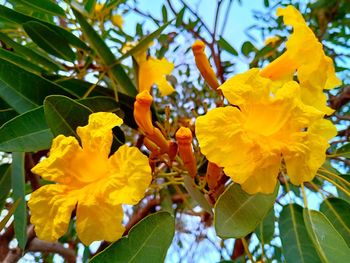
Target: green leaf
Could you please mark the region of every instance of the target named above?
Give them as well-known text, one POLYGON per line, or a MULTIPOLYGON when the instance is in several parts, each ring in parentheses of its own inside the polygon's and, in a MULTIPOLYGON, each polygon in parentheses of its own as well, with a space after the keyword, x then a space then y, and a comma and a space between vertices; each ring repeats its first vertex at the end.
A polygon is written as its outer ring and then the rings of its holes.
POLYGON ((5 228, 5 227, 7 223, 10 219, 14 213, 20 203, 21 200, 20 199, 18 200, 12 205, 10 209, 6 215, 0 222, 0 231, 5 228))
POLYGON ((28 152, 41 150, 46 149, 50 147, 53 136, 51 132, 46 123, 43 107, 40 107, 33 110, 31 110, 18 116, 4 124, 0 129, 0 151, 11 152, 28 152))
POLYGON ((99 35, 79 11, 73 8, 73 12, 79 23, 87 41, 94 50, 98 55, 106 66, 110 67, 113 64, 114 66, 110 68, 109 72, 114 79, 118 82, 122 90, 128 94, 132 96, 136 96, 137 92, 136 88, 134 84, 128 76, 125 71, 121 64, 114 65, 115 57, 114 55, 107 45, 99 35))
POLYGON ((13 10, 4 6, 5 5, 0 5, 0 18, 7 20, 20 25, 30 21, 34 21, 42 23, 48 27, 55 32, 59 34, 63 37, 72 45, 78 48, 85 49, 83 50, 89 51, 90 49, 81 39, 63 28, 47 22, 21 13, 13 10))
POLYGON ((289 204, 284 206, 279 219, 279 224, 280 236, 282 243, 283 252, 286 262, 295 263, 302 263, 309 262, 307 263, 321 262, 316 250, 313 245, 311 240, 308 235, 306 229, 303 216, 303 208, 296 204, 289 204))
POLYGON ((336 155, 347 158, 350 158, 350 143, 348 143, 341 146, 341 147, 337 149, 336 154, 336 155))
POLYGON ((25 169, 24 165, 25 153, 23 152, 14 152, 12 155, 12 174, 11 178, 13 193, 13 197, 15 201, 20 200, 19 204, 14 214, 14 224, 15 236, 19 244, 20 248, 24 249, 27 241, 27 213, 25 197, 25 169))
POLYGON ((79 138, 76 132, 76 128, 79 126, 85 126, 88 122, 88 118, 92 111, 85 106, 67 97, 58 95, 53 95, 47 97, 44 102, 44 109, 46 121, 52 132, 55 136, 62 134, 66 136, 73 136, 79 138))
POLYGON ((49 0, 11 0, 19 4, 25 5, 36 11, 53 15, 64 16, 65 16, 65 11, 57 4, 49 0))
POLYGON ((0 126, 1 126, 6 122, 10 120, 16 116, 17 116, 16 110, 15 112, 5 101, 0 98, 0 126))
POLYGON ((183 22, 184 12, 185 14, 186 8, 187 7, 183 7, 178 14, 176 20, 175 25, 176 27, 180 27, 183 22))
MULTIPOLYGON (((0 211, 2 211, 2 210, 11 188, 11 168, 10 164, 4 164, 0 165, 0 211)), ((0 232, 1 230, 3 228, 0 228, 0 232)))
POLYGON ((0 49, 0 58, 1 58, 10 62, 28 71, 39 75, 44 72, 45 72, 45 70, 20 56, 13 52, 8 51, 4 49, 0 49))
POLYGON ((84 6, 85 10, 86 10, 90 13, 92 12, 96 3, 96 0, 87 0, 84 6))
POLYGON ((320 207, 320 212, 321 212, 325 215, 335 228, 342 236, 347 243, 350 248, 350 204, 347 202, 339 198, 332 197, 324 200, 320 207))
POLYGON ((204 196, 202 192, 201 192, 195 187, 193 177, 192 179, 189 175, 185 174, 184 177, 184 185, 187 191, 193 200, 194 200, 207 212, 211 214, 213 214, 211 205, 209 204, 207 200, 204 196))
POLYGON ((75 54, 68 44, 68 41, 63 37, 45 25, 41 23, 32 21, 22 24, 23 28, 30 38, 40 47, 47 52, 59 58, 70 61, 75 61, 75 54))
POLYGON ((114 64, 120 63, 123 60, 131 55, 132 55, 138 52, 146 49, 153 40, 159 37, 159 36, 162 32, 172 21, 169 21, 150 34, 146 36, 146 37, 139 41, 137 45, 132 48, 119 58, 114 64))
POLYGON ((219 46, 226 51, 235 56, 238 56, 238 53, 235 48, 234 48, 223 38, 221 36, 218 42, 219 46))
POLYGON ((114 263, 121 263, 164 262, 167 251, 173 239, 175 228, 175 219, 167 212, 158 212, 146 217, 131 229, 128 236, 121 239, 111 245, 93 258, 90 262, 93 263, 103 263, 107 262, 114 263))
POLYGON ((255 46, 251 43, 252 42, 247 41, 245 42, 244 42, 241 48, 241 52, 246 56, 247 56, 252 52, 256 50, 255 46))
POLYGON ((275 213, 274 209, 271 209, 271 210, 257 228, 255 232, 260 241, 264 244, 269 243, 272 239, 274 234, 275 228, 275 213))
POLYGON ((18 43, 14 41, 5 34, 0 32, 0 40, 1 40, 7 44, 5 45, 12 47, 17 54, 21 55, 32 62, 49 71, 51 70, 53 71, 57 71, 62 67, 58 64, 57 64, 49 59, 37 53, 31 49, 18 43))
POLYGON ((320 212, 312 210, 304 209, 303 211, 303 215, 307 231, 320 257, 323 262, 342 263, 348 261, 350 256, 350 249, 342 237, 333 226, 325 216, 320 212))
POLYGON ((36 108, 43 103, 46 96, 53 94, 72 95, 67 91, 58 85, 39 76, 23 69, 12 63, 0 58, 0 97, 15 110, 19 113, 23 113, 29 110, 36 108))
POLYGON ((164 23, 166 23, 168 20, 168 16, 167 9, 165 5, 163 5, 162 8, 162 18, 164 23))
POLYGON ((119 103, 113 98, 109 97, 99 96, 95 96, 97 97, 90 97, 78 100, 82 105, 84 105, 90 109, 94 112, 111 112, 115 113, 119 116, 123 115, 122 114, 119 103))
POLYGON ((214 212, 214 223, 217 235, 223 238, 241 238, 254 231, 259 224, 271 209, 273 206, 279 187, 277 186, 273 194, 260 194, 250 195, 241 189, 240 185, 232 183, 218 199, 215 205, 214 212))

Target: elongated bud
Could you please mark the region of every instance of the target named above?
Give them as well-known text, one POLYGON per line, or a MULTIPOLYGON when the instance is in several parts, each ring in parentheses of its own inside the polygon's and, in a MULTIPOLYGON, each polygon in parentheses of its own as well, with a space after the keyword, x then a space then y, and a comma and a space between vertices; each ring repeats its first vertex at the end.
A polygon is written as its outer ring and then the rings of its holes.
POLYGON ((214 163, 210 162, 209 162, 207 167, 206 178, 207 183, 210 190, 213 191, 216 189, 219 184, 220 181, 223 174, 222 173, 222 168, 221 168, 214 163))
POLYGON ((136 100, 134 104, 134 118, 138 126, 146 135, 148 134, 152 134, 154 128, 152 122, 152 117, 150 107, 152 103, 153 99, 149 92, 145 90, 136 96, 136 100))
POLYGON ((204 54, 205 45, 202 41, 198 40, 196 40, 194 44, 192 46, 192 50, 195 57, 195 59, 196 65, 200 72, 203 77, 210 87, 215 90, 219 87, 219 83, 217 79, 216 75, 213 69, 210 64, 208 59, 205 53, 204 54))
POLYGON ((189 128, 181 127, 176 133, 176 139, 178 143, 178 148, 180 156, 183 161, 186 168, 188 172, 191 177, 195 177, 197 173, 196 161, 193 153, 192 144, 192 133, 190 129, 189 128))
POLYGON ((136 96, 136 100, 134 104, 134 118, 137 124, 141 130, 145 133, 146 137, 155 143, 160 149, 160 153, 169 153, 169 141, 167 141, 161 131, 157 128, 153 126, 152 121, 151 109, 150 109, 153 99, 147 90, 141 92, 136 96))

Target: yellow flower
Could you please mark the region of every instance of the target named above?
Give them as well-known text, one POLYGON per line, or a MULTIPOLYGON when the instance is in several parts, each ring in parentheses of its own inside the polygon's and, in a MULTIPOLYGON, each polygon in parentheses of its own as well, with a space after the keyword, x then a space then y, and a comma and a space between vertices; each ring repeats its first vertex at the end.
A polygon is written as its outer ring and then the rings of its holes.
POLYGON ((286 44, 286 52, 284 53, 260 72, 261 76, 267 77, 273 80, 292 80, 295 72, 297 71, 297 75, 301 88, 301 96, 304 103, 313 106, 327 114, 331 114, 335 111, 325 105, 327 98, 322 89, 330 89, 340 85, 341 81, 336 77, 333 62, 324 52, 321 44, 312 31, 307 25, 302 16, 294 6, 289 6, 285 8, 280 8, 276 11, 278 16, 283 16, 285 24, 293 27, 293 32, 286 44))
POLYGON ((124 145, 119 148, 114 154, 109 157, 113 137, 112 128, 123 123, 121 119, 112 113, 99 112, 89 115, 89 121, 86 126, 77 128, 77 133, 81 139, 82 147, 76 138, 59 135, 53 141, 49 157, 40 162, 31 170, 46 180, 56 182, 44 186, 33 192, 28 203, 31 213, 31 222, 35 227, 36 234, 41 239, 48 241, 55 241, 66 232, 71 216, 72 211, 76 208, 76 222, 78 235, 82 242, 87 245, 96 240, 114 241, 120 238, 125 230, 122 224, 123 215, 122 204, 136 204, 142 199, 151 180, 151 172, 147 158, 137 148, 124 145))
POLYGON ((139 70, 139 77, 138 81, 139 83, 139 93, 145 90, 150 91, 151 87, 155 84, 157 85, 162 96, 166 96, 170 94, 175 91, 171 85, 166 79, 166 75, 170 75, 174 68, 174 64, 166 60, 165 58, 159 59, 153 57, 149 57, 148 59, 138 62, 139 70))
POLYGON ((276 83, 268 78, 261 77, 258 69, 252 69, 244 73, 237 75, 225 82, 220 88, 230 103, 236 105, 213 109, 203 116, 197 118, 196 125, 196 133, 201 150, 208 160, 224 168, 224 172, 233 179, 234 183, 239 183, 245 191, 252 194, 257 192, 270 193, 274 191, 283 158, 286 165, 286 169, 293 184, 299 184, 303 182, 312 180, 317 170, 325 160, 325 150, 329 147, 328 140, 337 134, 333 124, 327 120, 322 119, 324 113, 301 102, 300 87, 296 81, 288 81, 274 93, 276 83))
POLYGON ((104 4, 102 3, 96 3, 94 9, 95 13, 99 14, 102 10, 104 8, 104 4))
POLYGON ((124 21, 121 15, 117 14, 116 14, 111 17, 111 21, 113 25, 118 27, 121 28, 122 28, 122 27, 124 23, 124 21))

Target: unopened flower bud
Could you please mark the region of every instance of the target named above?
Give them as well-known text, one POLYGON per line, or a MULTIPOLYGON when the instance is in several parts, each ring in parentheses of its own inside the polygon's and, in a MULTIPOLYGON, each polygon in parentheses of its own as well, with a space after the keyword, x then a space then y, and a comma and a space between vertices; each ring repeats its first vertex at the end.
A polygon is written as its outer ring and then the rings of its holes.
POLYGON ((189 128, 181 127, 176 133, 176 139, 178 143, 178 147, 180 156, 183 161, 186 168, 191 177, 195 177, 197 173, 196 161, 193 153, 192 144, 192 133, 190 129, 189 128))

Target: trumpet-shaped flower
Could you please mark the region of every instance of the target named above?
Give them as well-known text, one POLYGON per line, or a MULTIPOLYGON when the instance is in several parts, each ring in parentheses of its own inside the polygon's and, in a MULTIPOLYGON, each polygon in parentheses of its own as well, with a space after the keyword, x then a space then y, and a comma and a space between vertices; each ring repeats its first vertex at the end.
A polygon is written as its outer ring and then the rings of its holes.
POLYGON ((224 172, 232 178, 234 182, 241 184, 243 189, 249 193, 270 193, 274 190, 279 172, 284 162, 289 176, 292 183, 297 185, 303 182, 312 180, 317 170, 325 160, 325 152, 329 145, 328 140, 337 134, 333 123, 323 119, 323 112, 303 103, 301 99, 299 83, 292 81, 288 81, 274 93, 277 84, 272 80, 260 76, 259 69, 251 69, 245 73, 237 75, 225 82, 220 88, 230 103, 236 105, 217 108, 210 111, 205 115, 197 118, 196 125, 196 133, 201 150, 208 160, 224 168, 224 172))
POLYGON ((40 162, 31 170, 46 180, 56 183, 45 185, 33 192, 28 203, 31 213, 31 221, 39 238, 48 241, 55 241, 66 232, 72 212, 76 207, 76 222, 78 235, 82 242, 87 245, 96 240, 114 241, 121 237, 124 231, 122 223, 123 215, 122 204, 136 204, 142 199, 151 180, 151 172, 147 158, 136 147, 121 146, 113 155, 109 156, 113 137, 112 128, 122 124, 122 120, 114 114, 101 112, 90 115, 88 124, 83 127, 78 127, 77 132, 83 145, 80 146, 78 141, 75 137, 59 135, 53 141, 49 157, 40 162))
POLYGON ((332 109, 326 106, 326 96, 323 92, 323 89, 330 89, 340 85, 341 81, 336 77, 333 63, 331 59, 324 53, 322 45, 318 40, 312 31, 307 25, 302 16, 294 6, 289 6, 285 8, 280 8, 276 11, 278 16, 283 16, 285 24, 293 27, 293 32, 286 44, 286 52, 279 57, 262 70, 260 74, 273 80, 292 80, 296 71, 301 88, 301 97, 304 103, 313 106, 327 114, 333 113, 332 109))

